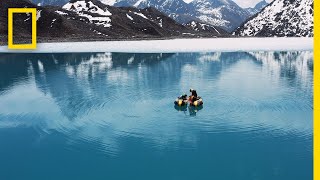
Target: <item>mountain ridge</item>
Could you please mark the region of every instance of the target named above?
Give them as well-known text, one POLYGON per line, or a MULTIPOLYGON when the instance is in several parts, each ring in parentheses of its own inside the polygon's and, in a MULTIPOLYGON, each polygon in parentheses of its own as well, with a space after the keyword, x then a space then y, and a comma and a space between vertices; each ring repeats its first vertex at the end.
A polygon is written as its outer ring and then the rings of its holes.
MULTIPOLYGON (((26 7, 37 8, 37 37, 40 42, 55 41, 66 41, 119 40, 142 39, 181 38, 210 37, 223 36, 228 36, 228 34, 212 34, 195 31, 178 23, 155 8, 138 9, 133 7, 114 7, 106 5, 96 0, 72 0, 61 8, 56 6, 38 6, 27 0, 2 0, 0 3, 0 23, 5 25, 0 27, 0 34, 2 38, 6 37, 8 33, 7 20, 8 22, 7 12, 7 8, 11 7, 18 8, 22 8, 26 7)), ((26 28, 31 26, 31 19, 30 14, 19 14, 14 17, 14 42, 24 42, 31 39, 31 28, 26 28)))
POLYGON ((250 18, 240 26, 233 32, 234 35, 243 36, 248 36, 271 37, 313 37, 314 33, 313 16, 314 12, 313 7, 314 3, 313 0, 275 0, 267 6, 260 12, 250 18))
MULTIPOLYGON (((153 7, 157 9, 178 22, 182 24, 188 23, 193 20, 212 25, 221 27, 230 32, 236 28, 250 16, 250 13, 246 10, 237 5, 236 3, 230 0, 197 0, 187 3, 182 0, 100 0, 104 3, 111 6, 122 7, 134 7, 142 9, 149 7, 153 7)), ((50 5, 62 5, 66 4, 69 0, 32 0, 35 4, 39 3, 43 5, 49 4, 50 5)))

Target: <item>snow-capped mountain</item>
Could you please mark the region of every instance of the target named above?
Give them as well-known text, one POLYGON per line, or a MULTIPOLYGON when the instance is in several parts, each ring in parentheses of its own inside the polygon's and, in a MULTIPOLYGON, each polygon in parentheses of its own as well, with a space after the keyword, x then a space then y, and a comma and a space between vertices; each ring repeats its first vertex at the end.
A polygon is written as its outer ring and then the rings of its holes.
MULTIPOLYGON (((141 9, 149 7, 153 7, 157 9, 178 22, 184 24, 194 20, 195 21, 200 21, 204 23, 209 24, 223 28, 229 31, 233 30, 245 21, 250 16, 250 12, 240 7, 234 2, 231 0, 195 0, 191 3, 187 3, 183 0, 99 0, 103 3, 110 6, 123 7, 135 7, 141 9)), ((69 0, 30 0, 37 4, 39 3, 43 5, 62 5, 66 4, 69 0)))
MULTIPOLYGON (((70 11, 74 12, 78 14, 78 16, 82 17, 88 20, 89 22, 94 24, 98 26, 102 26, 107 28, 111 27, 111 20, 110 16, 112 15, 108 9, 108 7, 104 7, 100 8, 99 6, 95 4, 91 1, 86 1, 82 0, 84 1, 70 1, 70 3, 65 4, 62 8, 68 11, 70 11)), ((62 11, 61 15, 65 15, 68 13, 63 13, 62 11)))
MULTIPOLYGON (((8 33, 7 20, 8 22, 7 11, 8 7, 17 7, 15 8, 28 7, 37 8, 37 36, 39 41, 73 41, 121 39, 145 39, 156 38, 179 37, 209 37, 218 36, 215 34, 205 33, 193 30, 180 24, 156 9, 151 7, 143 9, 139 9, 132 7, 114 7, 106 5, 97 0, 72 0, 61 8, 56 6, 38 6, 27 0, 0 0, 0 24, 4 24, 0 28, 0 37, 6 37, 8 33)), ((17 14, 14 19, 15 39, 21 42, 28 38, 29 41, 31 34, 31 21, 30 14, 17 14)), ((221 33, 221 36, 226 34, 221 33)))
POLYGON ((106 5, 99 1, 95 0, 73 0, 63 6, 63 9, 69 12, 73 12, 77 14, 81 19, 87 23, 93 24, 100 29, 94 29, 99 33, 107 35, 118 33, 122 35, 135 36, 142 36, 149 35, 161 37, 170 36, 177 36, 182 34, 180 33, 192 33, 189 29, 180 24, 179 24, 156 9, 152 7, 150 7, 143 9, 138 9, 134 7, 114 7, 106 5))
POLYGON ((271 4, 264 8, 261 12, 257 14, 242 25, 234 32, 235 35, 244 36, 255 36, 270 37, 274 36, 285 37, 290 37, 294 36, 301 37, 313 37, 314 32, 313 17, 314 11, 313 7, 314 1, 312 0, 274 0, 271 4))
POLYGON ((212 25, 221 27, 229 31, 233 30, 244 22, 250 16, 248 12, 242 8, 237 5, 236 3, 231 0, 195 0, 190 3, 195 11, 196 12, 192 15, 194 16, 201 20, 201 21, 212 25))
POLYGON ((191 15, 193 15, 193 10, 191 6, 183 1, 184 0, 102 0, 102 2, 107 4, 110 5, 118 7, 128 7, 132 6, 138 8, 142 8, 153 7, 164 13, 175 20, 180 23, 184 23, 197 19, 191 15))
POLYGON ((264 0, 262 0, 262 1, 256 4, 255 7, 251 8, 245 8, 247 9, 244 9, 248 11, 250 15, 254 15, 259 12, 265 7, 269 4, 270 3, 268 3, 264 0))
POLYGON ((154 7, 180 23, 187 23, 193 20, 198 21, 215 26, 218 26, 225 29, 229 31, 233 30, 246 20, 250 15, 246 10, 240 7, 234 2, 231 0, 195 0, 189 4, 184 2, 183 0, 101 0, 105 3, 119 7, 130 6, 138 7, 139 8, 154 7))

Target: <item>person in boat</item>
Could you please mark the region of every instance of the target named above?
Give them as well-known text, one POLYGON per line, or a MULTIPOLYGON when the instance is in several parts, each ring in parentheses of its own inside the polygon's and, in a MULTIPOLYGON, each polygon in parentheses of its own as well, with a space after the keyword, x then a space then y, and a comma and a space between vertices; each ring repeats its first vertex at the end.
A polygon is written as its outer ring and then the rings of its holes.
POLYGON ((187 100, 187 94, 182 94, 182 95, 178 97, 178 99, 187 100))
POLYGON ((196 90, 192 89, 190 89, 191 94, 190 98, 191 102, 192 102, 196 101, 198 97, 197 94, 196 90))

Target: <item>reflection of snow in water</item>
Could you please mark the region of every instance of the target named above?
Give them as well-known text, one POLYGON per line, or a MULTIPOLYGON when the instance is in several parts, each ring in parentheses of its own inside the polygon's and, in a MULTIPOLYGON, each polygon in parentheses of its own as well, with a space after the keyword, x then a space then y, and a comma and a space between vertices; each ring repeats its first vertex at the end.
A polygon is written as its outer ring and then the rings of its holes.
POLYGON ((201 53, 201 56, 197 59, 201 62, 210 61, 219 61, 221 60, 220 56, 221 58, 221 52, 217 52, 215 53, 201 53))
POLYGON ((305 83, 309 83, 311 82, 307 80, 310 76, 311 71, 309 70, 311 65, 313 68, 313 52, 311 51, 302 51, 300 52, 281 52, 277 53, 271 52, 252 52, 248 53, 250 54, 256 58, 256 60, 262 62, 264 68, 266 68, 277 77, 281 75, 283 69, 289 69, 297 73, 298 77, 299 83, 302 83, 302 87, 308 85, 305 83))
POLYGON ((111 53, 97 53, 99 54, 91 55, 92 56, 88 59, 83 59, 81 63, 79 65, 75 66, 66 66, 65 68, 67 73, 71 78, 75 76, 82 79, 87 79, 87 78, 92 76, 94 77, 96 73, 102 72, 112 68, 113 64, 112 60, 112 56, 111 53))
POLYGON ((120 82, 125 83, 130 79, 127 71, 123 70, 119 68, 108 72, 107 79, 109 81, 120 82))
MULTIPOLYGON (((52 81, 56 91, 62 91, 62 94, 58 94, 51 89, 47 92, 40 91, 37 84, 31 79, 23 84, 16 85, 9 91, 1 95, 0 110, 0 128, 29 127, 36 128, 39 132, 47 134, 56 131, 67 135, 71 142, 82 140, 93 143, 97 141, 106 149, 102 150, 111 153, 117 153, 120 147, 118 139, 124 137, 135 137, 154 142, 153 144, 159 148, 166 148, 169 143, 171 147, 179 146, 179 142, 186 142, 192 145, 196 145, 197 141, 196 131, 185 131, 191 127, 196 127, 202 130, 216 133, 229 131, 233 132, 265 130, 270 131, 280 131, 285 134, 294 132, 309 136, 312 132, 312 122, 301 121, 299 112, 292 112, 292 116, 282 119, 276 117, 289 109, 280 109, 279 112, 268 109, 261 109, 257 103, 266 102, 266 100, 260 102, 255 99, 246 99, 245 93, 243 97, 234 97, 226 94, 232 90, 223 89, 225 96, 215 97, 214 102, 231 104, 235 106, 222 109, 216 105, 214 111, 203 109, 201 113, 210 113, 202 119, 188 118, 182 123, 180 114, 175 112, 175 116, 165 120, 157 113, 172 115, 171 112, 161 111, 173 100, 168 97, 162 97, 156 98, 157 104, 151 107, 155 99, 148 89, 143 89, 143 84, 153 71, 147 66, 139 64, 135 71, 121 67, 113 68, 112 53, 93 55, 89 60, 73 66, 64 66, 67 77, 71 79, 66 83, 72 85, 65 87, 53 82, 59 78, 45 77, 47 81, 52 81), (104 89, 118 87, 117 83, 127 87, 139 84, 144 91, 144 99, 134 99, 125 105, 121 102, 128 98, 134 98, 134 94, 125 94, 127 89, 115 88, 113 94, 118 100, 107 99, 107 103, 98 104, 98 100, 106 100, 105 96, 100 94, 96 88, 104 89), (73 110, 74 106, 76 115, 74 119, 70 118, 64 112, 73 110), (259 119, 245 118, 247 113, 260 114, 259 119), (228 115, 233 116, 234 112, 243 111, 243 116, 239 115, 234 117, 238 120, 228 119, 228 115), (226 119, 222 121, 216 121, 217 117, 226 119), (106 76, 95 76, 100 73, 106 76), (73 106, 68 106, 64 104, 73 104, 73 106), (272 116, 267 114, 272 111, 272 116), (102 77, 106 78, 100 81, 102 77)), ((279 53, 251 53, 256 58, 258 62, 262 62, 262 68, 266 68, 280 79, 281 65, 285 69, 290 65, 298 71, 296 79, 300 83, 309 84, 311 75, 307 63, 312 60, 312 52, 277 54, 279 53), (293 59, 289 64, 287 59, 293 59), (279 57, 280 61, 275 56, 279 57)), ((214 87, 204 78, 210 72, 210 68, 187 63, 181 65, 181 83, 186 84, 183 78, 188 77, 201 87, 207 87, 208 93, 213 92, 219 93, 219 84, 221 88, 229 87, 227 78, 234 78, 232 67, 243 67, 244 74, 254 72, 259 74, 259 70, 252 64, 244 64, 240 62, 227 68, 217 77, 214 87), (190 74, 193 72, 201 72, 201 77, 190 74)), ((198 58, 200 62, 205 59, 213 60, 216 64, 221 54, 214 54, 212 58, 207 54, 201 54, 198 58)), ((161 68, 168 68, 172 61, 157 66, 161 68)), ((241 84, 246 83, 245 77, 241 77, 241 84)), ((243 88, 244 92, 248 91, 249 85, 243 88)), ((261 77, 257 76, 259 81, 263 82, 261 77)), ((60 78, 65 76, 59 74, 60 78)), ((33 73, 34 69, 29 71, 33 73)), ((191 87, 183 87, 187 89, 191 87)))
POLYGON ((44 71, 44 67, 41 61, 38 61, 39 72, 40 71, 42 74, 44 71))

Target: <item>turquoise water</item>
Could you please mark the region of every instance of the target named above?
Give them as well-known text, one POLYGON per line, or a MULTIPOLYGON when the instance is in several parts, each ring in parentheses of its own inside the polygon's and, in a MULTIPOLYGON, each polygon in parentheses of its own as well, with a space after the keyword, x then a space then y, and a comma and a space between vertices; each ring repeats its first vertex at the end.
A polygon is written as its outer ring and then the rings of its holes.
POLYGON ((0 180, 84 179, 137 179, 141 180, 158 179, 178 179, 267 180, 312 180, 313 92, 313 52, 253 52, 207 53, 151 54, 100 53, 82 54, 0 54, 0 180), (203 97, 204 105, 202 109, 175 109, 173 102, 177 96, 188 91, 191 87, 197 90, 198 94, 203 97))

